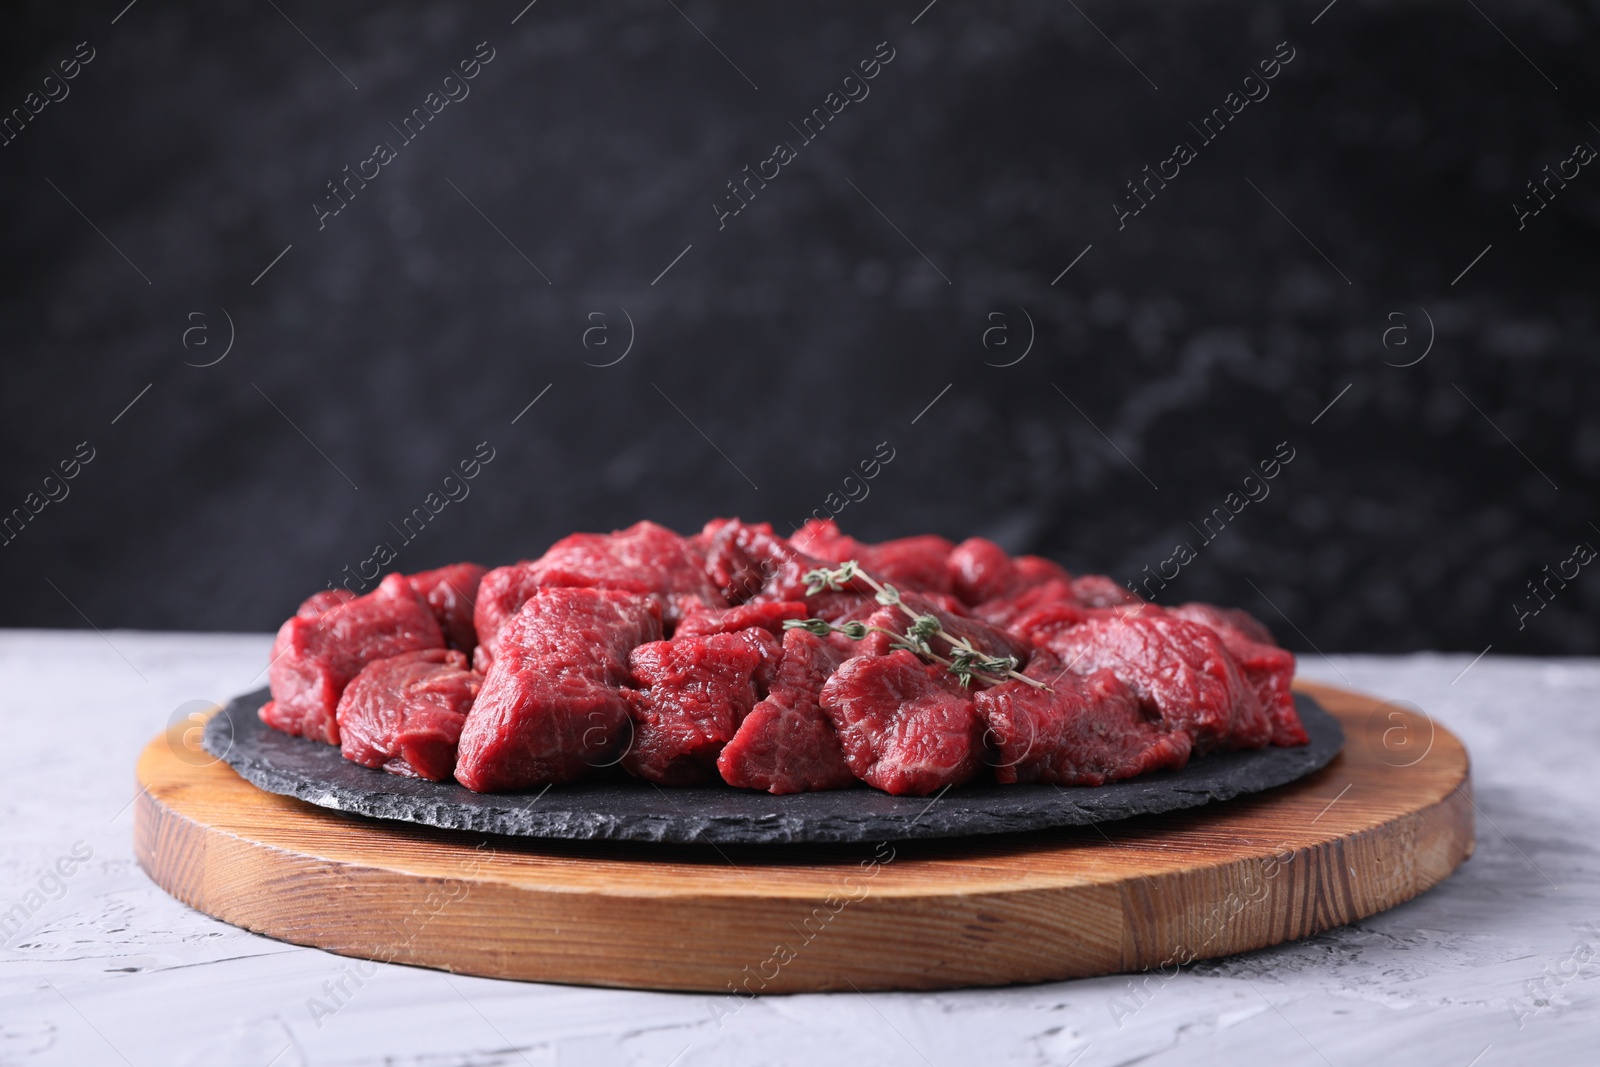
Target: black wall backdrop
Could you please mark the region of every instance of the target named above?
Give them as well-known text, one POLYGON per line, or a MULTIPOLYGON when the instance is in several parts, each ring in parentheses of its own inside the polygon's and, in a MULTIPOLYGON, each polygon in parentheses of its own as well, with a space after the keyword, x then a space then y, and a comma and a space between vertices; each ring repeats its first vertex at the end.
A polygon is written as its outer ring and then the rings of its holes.
POLYGON ((398 569, 531 557, 572 529, 610 529, 648 517, 685 530, 727 513, 783 527, 831 510, 858 537, 977 534, 1126 581, 1178 571, 1158 600, 1208 599, 1251 608, 1295 648, 1600 652, 1600 583, 1581 543, 1600 546, 1595 284, 1600 216, 1594 5, 1444 2, 845 4, 574 3, 112 3, 14 6, 3 39, 4 388, 1 392, 4 625, 270 630, 307 594, 357 570, 386 542, 398 569), (473 456, 493 455, 469 483, 444 479, 473 456), (892 455, 871 480, 845 480, 873 456, 892 455))

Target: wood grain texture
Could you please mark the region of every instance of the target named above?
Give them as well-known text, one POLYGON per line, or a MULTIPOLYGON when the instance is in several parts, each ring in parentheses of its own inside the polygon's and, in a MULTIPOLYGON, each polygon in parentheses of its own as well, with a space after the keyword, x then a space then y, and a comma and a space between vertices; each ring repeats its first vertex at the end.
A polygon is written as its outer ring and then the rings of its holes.
POLYGON ((203 912, 252 931, 341 954, 488 976, 597 985, 736 993, 939 988, 1047 980, 1153 968, 1253 949, 1308 935, 1392 907, 1443 881, 1474 849, 1468 754, 1453 735, 1419 716, 1345 690, 1306 685, 1347 730, 1346 750, 1326 768, 1292 785, 1223 804, 1093 827, 973 839, 852 846, 698 847, 491 838, 351 817, 258 790, 175 735, 157 736, 139 758, 134 847, 141 866, 169 893, 203 912))

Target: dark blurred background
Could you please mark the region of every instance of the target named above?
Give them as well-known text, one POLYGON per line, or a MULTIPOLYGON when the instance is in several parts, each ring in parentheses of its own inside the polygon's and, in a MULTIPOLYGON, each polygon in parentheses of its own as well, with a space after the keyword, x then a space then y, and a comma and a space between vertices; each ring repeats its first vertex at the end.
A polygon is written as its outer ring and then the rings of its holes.
POLYGON ((490 564, 536 555, 562 534, 653 519, 686 531, 724 514, 791 528, 817 510, 860 537, 977 534, 1127 582, 1188 546, 1196 553, 1159 597, 1247 606, 1298 649, 1600 653, 1600 564, 1530 591, 1600 538, 1596 281, 1600 167, 1574 158, 1580 142, 1599 148, 1594 3, 939 3, 714 5, 697 0, 620 3, 161 3, 83 5, 13 4, 2 39, 0 222, 5 235, 0 510, 23 508, 0 548, 5 626, 264 630, 388 543, 407 572, 466 557, 490 564), (400 526, 483 441, 494 458, 408 542, 400 526), (1195 128, 1268 59, 1293 56, 1210 144, 1195 128), (1196 154, 1137 215, 1127 186, 1187 141, 1196 154), (727 183, 763 166, 781 140, 797 153, 736 217, 727 183), (334 217, 327 183, 359 168, 381 141, 396 154, 334 217), (857 95, 807 144, 799 123, 846 88, 857 95), (457 94, 406 144, 401 121, 451 86, 457 94), (1210 544, 1201 520, 1256 493, 1210 544), (44 480, 83 448, 94 454, 70 482, 44 480), (469 83, 444 80, 475 52, 492 57, 469 83), (893 451, 871 482, 844 481, 861 461, 893 451), (1294 455, 1267 483, 1244 481, 1264 459, 1294 455), (876 55, 893 55, 865 85, 843 80, 876 55), (67 82, 60 63, 93 53, 67 82))

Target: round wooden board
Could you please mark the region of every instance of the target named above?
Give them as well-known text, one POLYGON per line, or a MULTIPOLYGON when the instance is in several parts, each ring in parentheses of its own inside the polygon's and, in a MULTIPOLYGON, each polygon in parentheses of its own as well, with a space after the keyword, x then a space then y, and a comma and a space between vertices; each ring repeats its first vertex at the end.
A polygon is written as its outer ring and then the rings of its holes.
POLYGON ((1305 685, 1347 730, 1347 748, 1330 765, 1290 786, 1188 811, 1039 833, 859 846, 694 846, 536 841, 460 833, 346 816, 255 788, 194 745, 193 727, 154 738, 138 762, 135 844, 139 863, 167 893, 210 915, 261 934, 346 955, 485 976, 594 985, 736 993, 939 988, 1048 980, 1163 967, 1293 940, 1392 907, 1440 883, 1474 850, 1468 754, 1456 738, 1416 709, 1329 687, 1305 685))

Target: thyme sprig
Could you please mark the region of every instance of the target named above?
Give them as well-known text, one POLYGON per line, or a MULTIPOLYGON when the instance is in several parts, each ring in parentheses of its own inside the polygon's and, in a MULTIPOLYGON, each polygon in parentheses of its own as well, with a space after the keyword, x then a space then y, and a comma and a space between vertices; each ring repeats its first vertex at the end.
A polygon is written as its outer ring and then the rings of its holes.
POLYGON ((946 631, 936 615, 916 612, 902 600, 900 593, 893 585, 878 582, 865 572, 856 560, 848 560, 833 568, 816 568, 804 576, 808 597, 827 591, 842 591, 851 581, 858 579, 872 589, 879 604, 898 608, 912 620, 905 634, 859 622, 835 624, 819 618, 785 621, 784 629, 803 629, 818 636, 839 633, 853 640, 862 640, 872 631, 891 636, 891 647, 904 649, 943 665, 956 677, 963 688, 969 687, 974 675, 985 681, 996 682, 1011 678, 1048 691, 1050 686, 1017 672, 1018 661, 1012 656, 991 656, 973 646, 969 640, 946 631), (934 638, 941 638, 952 647, 948 657, 935 653, 930 645, 934 638))

